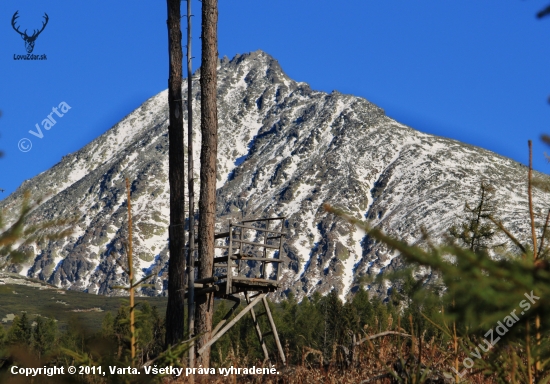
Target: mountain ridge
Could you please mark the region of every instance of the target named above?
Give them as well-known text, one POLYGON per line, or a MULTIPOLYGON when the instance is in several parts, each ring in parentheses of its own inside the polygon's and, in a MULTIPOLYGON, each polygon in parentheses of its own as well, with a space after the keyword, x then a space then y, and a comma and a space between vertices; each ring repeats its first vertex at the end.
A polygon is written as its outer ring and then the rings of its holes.
MULTIPOLYGON (((526 167, 493 152, 456 141, 419 132, 386 116, 384 110, 362 98, 333 91, 329 94, 312 90, 307 84, 294 81, 285 74, 276 60, 264 52, 257 52, 221 59, 218 71, 219 129, 217 204, 218 230, 226 226, 229 220, 276 215, 288 217, 285 227, 287 233, 282 278, 284 290, 273 299, 293 291, 299 299, 318 291, 324 294, 335 288, 343 298, 361 287, 361 276, 376 274, 399 265, 397 255, 382 244, 375 243, 357 229, 322 210, 322 203, 327 202, 343 207, 356 216, 368 218, 388 233, 413 243, 420 241, 422 226, 436 238, 455 222, 465 202, 474 199, 480 182, 485 180, 497 187, 503 221, 521 237, 528 236, 527 216, 517 216, 526 210, 526 167)), ((167 175, 168 123, 167 90, 149 99, 105 133, 48 170, 25 182, 11 195, 0 203, 0 208, 12 213, 21 200, 23 191, 50 196, 30 216, 31 223, 78 212, 79 220, 75 234, 70 238, 54 242, 35 244, 29 250, 36 255, 29 265, 9 267, 11 271, 46 281, 59 287, 103 294, 118 295, 109 286, 124 284, 125 278, 113 258, 123 255, 123 239, 127 236, 125 176, 131 180, 135 241, 136 267, 140 274, 155 273, 154 288, 144 289, 143 294, 165 294, 167 269, 168 181, 167 175)), ((200 122, 200 69, 193 76, 194 122, 200 122)), ((200 126, 194 125, 195 173, 199 173, 200 126)), ((549 196, 537 190, 534 197, 539 209, 549 196)), ((389 285, 369 287, 383 295, 389 285)))

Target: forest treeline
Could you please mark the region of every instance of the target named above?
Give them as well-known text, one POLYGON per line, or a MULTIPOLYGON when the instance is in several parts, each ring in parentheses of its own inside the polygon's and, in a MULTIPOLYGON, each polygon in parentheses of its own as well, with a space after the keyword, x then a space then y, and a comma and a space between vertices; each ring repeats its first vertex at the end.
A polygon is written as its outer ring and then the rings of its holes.
MULTIPOLYGON (((299 303, 292 293, 279 304, 270 303, 275 322, 290 365, 306 365, 317 368, 330 365, 342 367, 352 364, 350 355, 353 343, 369 336, 392 330, 406 335, 421 334, 424 342, 444 341, 445 337, 438 328, 426 320, 421 313, 428 314, 436 318, 440 312, 442 303, 436 294, 419 302, 413 298, 417 281, 410 275, 405 279, 399 294, 396 289, 385 301, 361 289, 347 302, 342 301, 335 290, 324 296, 318 293, 304 299, 299 303)), ((140 303, 138 298, 136 314, 137 361, 131 363, 129 346, 130 340, 128 305, 121 305, 116 315, 105 313, 100 331, 91 333, 78 325, 76 319, 63 328, 58 327, 55 320, 39 316, 30 317, 25 313, 16 316, 9 327, 0 326, 0 358, 5 370, 14 362, 24 360, 27 364, 68 366, 78 364, 138 366, 158 357, 164 350, 165 323, 157 308, 145 303, 140 303)), ((237 324, 213 346, 211 361, 212 367, 243 366, 250 364, 262 364, 263 353, 251 318, 247 316, 237 324)), ((217 302, 214 317, 214 325, 222 318, 231 306, 222 300, 217 302)), ((272 358, 276 360, 276 346, 272 337, 266 336, 266 342, 272 358)), ((259 320, 261 328, 268 329, 267 319, 261 316, 259 320)), ((397 335, 391 335, 393 339, 411 339, 397 335)))

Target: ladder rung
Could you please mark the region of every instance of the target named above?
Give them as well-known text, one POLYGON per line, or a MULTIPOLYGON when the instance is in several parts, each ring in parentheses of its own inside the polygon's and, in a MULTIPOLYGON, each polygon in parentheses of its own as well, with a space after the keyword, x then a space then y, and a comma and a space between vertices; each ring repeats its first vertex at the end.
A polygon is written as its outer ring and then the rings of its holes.
POLYGON ((233 243, 238 243, 249 244, 254 246, 267 248, 274 249, 279 249, 279 246, 272 245, 255 242, 247 241, 246 240, 232 239, 233 243))
POLYGON ((270 221, 277 220, 282 220, 286 218, 286 217, 282 216, 284 217, 265 218, 250 219, 246 220, 242 220, 243 223, 252 222, 270 221))
POLYGON ((253 230, 270 233, 275 233, 281 235, 286 235, 286 233, 276 230, 272 230, 264 228, 259 228, 251 226, 235 224, 233 224, 234 227, 243 228, 253 230))
POLYGON ((282 263, 283 261, 284 260, 269 258, 254 257, 242 256, 239 254, 235 254, 231 256, 232 261, 233 260, 244 260, 259 261, 269 263, 282 263))

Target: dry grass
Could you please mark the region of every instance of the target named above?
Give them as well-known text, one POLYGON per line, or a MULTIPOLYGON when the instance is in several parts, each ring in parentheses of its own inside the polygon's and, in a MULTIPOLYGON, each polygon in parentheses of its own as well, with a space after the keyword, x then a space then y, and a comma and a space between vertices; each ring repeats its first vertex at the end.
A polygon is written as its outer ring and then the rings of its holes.
MULTIPOLYGON (((451 342, 441 345, 433 342, 421 347, 417 342, 412 348, 410 342, 403 338, 389 336, 367 345, 362 345, 356 349, 355 361, 348 365, 343 363, 344 357, 342 353, 334 352, 332 361, 328 364, 321 365, 315 354, 309 354, 304 364, 279 367, 279 375, 195 375, 195 384, 232 384, 236 383, 249 384, 312 384, 316 383, 337 384, 368 384, 419 383, 438 384, 455 383, 454 378, 445 377, 444 373, 452 373, 451 367, 454 361, 453 347, 451 342), (429 371, 425 378, 419 379, 425 370, 429 371), (418 360, 419 352, 421 357, 419 365, 418 360), (392 373, 400 378, 395 378, 392 373)), ((481 372, 471 372, 463 377, 468 383, 477 384, 488 384, 497 383, 496 378, 484 376, 481 372)), ((242 367, 263 367, 261 362, 252 363, 231 359, 230 364, 224 366, 242 367)), ((188 378, 167 378, 162 379, 162 384, 190 383, 188 378)), ((467 356, 462 352, 458 357, 460 362, 467 356)))

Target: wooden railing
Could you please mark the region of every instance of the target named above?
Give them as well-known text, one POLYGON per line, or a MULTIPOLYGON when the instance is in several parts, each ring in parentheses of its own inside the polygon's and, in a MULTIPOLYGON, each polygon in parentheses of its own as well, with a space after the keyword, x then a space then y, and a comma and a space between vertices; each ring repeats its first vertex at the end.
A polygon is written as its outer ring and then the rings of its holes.
POLYGON ((225 283, 225 295, 248 290, 270 291, 277 288, 282 267, 283 237, 285 233, 283 232, 285 217, 277 217, 264 219, 244 220, 241 224, 229 223, 228 232, 219 233, 215 234, 215 240, 224 244, 216 244, 214 248, 224 250, 224 256, 214 258, 214 268, 226 268, 225 281, 220 283, 225 283), (254 277, 244 276, 242 263, 260 263, 260 276, 254 277), (274 280, 268 272, 268 265, 276 265, 276 274, 274 280), (253 240, 260 238, 260 241, 253 241, 245 234, 253 232, 255 236, 250 236, 253 240), (269 257, 271 252, 275 251, 273 257, 269 257), (280 220, 280 226, 275 223, 280 220))

